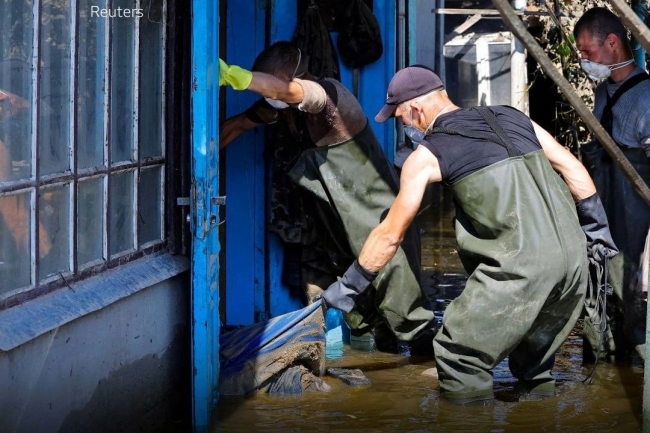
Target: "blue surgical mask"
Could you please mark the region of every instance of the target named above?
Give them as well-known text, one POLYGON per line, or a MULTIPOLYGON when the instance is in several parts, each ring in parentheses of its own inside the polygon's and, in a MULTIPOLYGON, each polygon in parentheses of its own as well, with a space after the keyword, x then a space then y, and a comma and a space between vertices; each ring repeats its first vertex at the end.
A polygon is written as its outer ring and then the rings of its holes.
POLYGON ((417 144, 421 143, 424 139, 425 137, 425 133, 414 127, 409 125, 404 127, 404 132, 407 137, 414 143, 417 144))
POLYGON ((410 112, 411 118, 411 124, 407 126, 404 126, 404 132, 407 137, 415 144, 420 144, 424 139, 427 133, 418 129, 413 125, 413 120, 412 111, 410 112))
POLYGON ((409 137, 414 144, 420 144, 424 139, 435 123, 438 117, 442 114, 446 112, 449 107, 454 107, 453 103, 449 103, 441 109, 438 113, 432 120, 424 131, 422 131, 417 128, 413 126, 413 121, 412 110, 411 113, 411 125, 405 126, 404 131, 405 135, 409 137))

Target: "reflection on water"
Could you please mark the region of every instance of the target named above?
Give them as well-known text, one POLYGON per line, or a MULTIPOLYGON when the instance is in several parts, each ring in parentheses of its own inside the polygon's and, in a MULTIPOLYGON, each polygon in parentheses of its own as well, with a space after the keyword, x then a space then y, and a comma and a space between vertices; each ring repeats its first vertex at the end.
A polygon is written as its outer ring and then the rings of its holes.
MULTIPOLYGON (((506 360, 494 369, 496 402, 491 406, 456 406, 440 400, 437 379, 421 374, 436 364, 432 358, 406 357, 378 352, 370 353, 356 351, 345 345, 341 359, 328 360, 328 366, 360 368, 372 382, 370 386, 354 389, 331 377, 324 378, 333 389, 328 393, 311 393, 296 397, 271 397, 267 395, 257 395, 246 398, 220 397, 212 432, 441 432, 625 432, 641 431, 643 371, 627 367, 598 364, 591 385, 581 382, 591 369, 582 366, 582 342, 577 333, 570 336, 557 355, 555 373, 558 383, 556 397, 536 402, 519 402, 506 360)), ((456 253, 451 220, 453 213, 451 204, 445 198, 438 200, 435 196, 419 218, 423 229, 423 288, 436 307, 436 317, 440 319, 446 305, 459 294, 465 277, 456 253)))

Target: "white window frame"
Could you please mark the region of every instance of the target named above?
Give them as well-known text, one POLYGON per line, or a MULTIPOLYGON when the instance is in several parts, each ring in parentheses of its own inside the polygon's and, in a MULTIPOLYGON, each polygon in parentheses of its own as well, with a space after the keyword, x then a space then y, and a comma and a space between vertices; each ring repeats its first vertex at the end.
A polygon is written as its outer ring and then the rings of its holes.
MULTIPOLYGON (((528 100, 526 80, 525 57, 523 46, 510 32, 498 32, 494 33, 470 33, 457 36, 445 43, 443 49, 443 61, 446 56, 445 48, 450 47, 476 46, 476 66, 478 86, 478 95, 485 95, 485 105, 491 105, 489 51, 489 45, 510 45, 511 86, 510 93, 510 104, 528 115, 528 100)), ((441 78, 446 83, 445 73, 443 70, 441 78)))

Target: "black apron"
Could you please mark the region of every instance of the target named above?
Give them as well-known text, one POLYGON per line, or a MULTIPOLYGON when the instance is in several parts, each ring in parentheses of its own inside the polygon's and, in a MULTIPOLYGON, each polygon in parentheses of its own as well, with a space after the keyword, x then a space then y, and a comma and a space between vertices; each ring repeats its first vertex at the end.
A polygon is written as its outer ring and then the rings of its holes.
MULTIPOLYGON (((369 125, 353 138, 338 144, 310 149, 304 152, 289 172, 289 176, 313 196, 311 207, 328 232, 328 249, 332 260, 344 271, 359 254, 363 245, 370 233, 385 217, 396 196, 398 189, 398 181, 395 171, 383 153, 369 125)), ((428 302, 421 291, 419 279, 420 263, 420 243, 416 225, 412 225, 408 230, 396 255, 381 271, 373 283, 374 290, 368 290, 357 299, 357 307, 345 317, 351 328, 359 333, 367 331, 379 315, 398 338, 405 341, 411 340, 416 333, 425 328, 434 317, 428 302)))

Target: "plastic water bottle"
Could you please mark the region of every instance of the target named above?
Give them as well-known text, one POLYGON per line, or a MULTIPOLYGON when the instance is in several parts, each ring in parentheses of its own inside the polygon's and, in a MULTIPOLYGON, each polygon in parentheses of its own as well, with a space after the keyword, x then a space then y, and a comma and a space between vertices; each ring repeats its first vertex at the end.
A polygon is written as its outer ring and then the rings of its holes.
POLYGON ((343 357, 343 348, 344 344, 350 341, 349 329, 343 318, 342 311, 333 308, 327 310, 325 317, 326 337, 326 358, 331 359, 337 359, 343 357))

